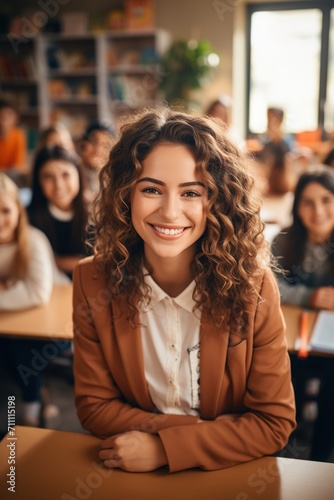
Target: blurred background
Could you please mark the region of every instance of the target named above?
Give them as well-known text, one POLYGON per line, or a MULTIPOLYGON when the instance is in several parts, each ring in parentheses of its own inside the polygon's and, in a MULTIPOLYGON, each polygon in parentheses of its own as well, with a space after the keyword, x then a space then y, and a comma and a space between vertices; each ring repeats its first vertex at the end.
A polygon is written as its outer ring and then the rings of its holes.
POLYGON ((74 138, 79 138, 91 120, 118 122, 119 118, 138 108, 181 100, 190 108, 200 112, 205 110, 213 100, 224 94, 232 98, 231 120, 239 135, 248 139, 266 131, 267 120, 266 109, 271 106, 285 109, 284 131, 322 155, 328 148, 321 142, 331 138, 334 127, 334 2, 329 0, 264 2, 240 0, 186 0, 181 2, 174 0, 97 0, 90 2, 83 0, 14 0, 0 4, 0 96, 14 100, 20 117, 20 122, 27 134, 29 151, 34 151, 40 129, 61 121, 68 126, 74 138), (189 48, 190 54, 176 54, 182 43, 189 48), (169 93, 172 85, 177 92, 169 93))

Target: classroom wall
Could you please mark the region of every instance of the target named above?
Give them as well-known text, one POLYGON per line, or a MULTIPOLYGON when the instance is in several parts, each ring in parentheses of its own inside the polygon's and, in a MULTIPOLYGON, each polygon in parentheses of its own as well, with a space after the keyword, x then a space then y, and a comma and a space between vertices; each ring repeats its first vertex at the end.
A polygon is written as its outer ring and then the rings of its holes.
MULTIPOLYGON (((244 97, 245 87, 238 81, 233 84, 233 80, 245 79, 244 66, 245 68, 244 34, 245 28, 244 5, 250 3, 263 3, 264 0, 155 0, 156 10, 156 23, 157 27, 167 30, 173 38, 183 37, 199 39, 204 38, 210 41, 220 56, 221 60, 220 68, 216 69, 206 88, 194 93, 194 97, 203 109, 222 92, 233 96, 238 101, 235 119, 241 131, 244 125, 244 97)), ((39 10, 43 4, 58 2, 59 13, 70 11, 84 10, 91 13, 107 12, 114 8, 122 7, 122 0, 66 0, 11 0, 15 6, 15 12, 20 13, 26 9, 39 10)), ((290 0, 266 0, 265 3, 277 1, 285 2, 290 0)))
MULTIPOLYGON (((223 93, 232 94, 232 50, 233 28, 233 8, 229 7, 223 20, 215 5, 224 3, 205 0, 155 0, 156 10, 156 26, 170 32, 172 38, 184 37, 197 39, 202 38, 209 40, 220 56, 221 60, 220 67, 216 69, 208 85, 203 91, 195 92, 194 97, 205 107, 211 100, 216 98, 218 94, 223 93)), ((122 0, 97 0, 93 2, 86 0, 13 0, 17 7, 16 12, 21 14, 28 10, 32 11, 41 9, 43 4, 58 2, 59 15, 64 12, 84 10, 91 13, 107 12, 123 5, 122 0)))
POLYGON ((203 38, 210 41, 220 56, 221 62, 220 67, 214 73, 207 87, 202 91, 195 92, 196 99, 201 102, 203 109, 212 100, 216 98, 221 93, 232 94, 232 51, 233 29, 233 10, 227 11, 224 19, 218 14, 213 1, 201 0, 169 0, 168 2, 164 0, 156 0, 157 20, 158 26, 165 29, 171 33, 174 38, 181 37, 199 39, 203 38))

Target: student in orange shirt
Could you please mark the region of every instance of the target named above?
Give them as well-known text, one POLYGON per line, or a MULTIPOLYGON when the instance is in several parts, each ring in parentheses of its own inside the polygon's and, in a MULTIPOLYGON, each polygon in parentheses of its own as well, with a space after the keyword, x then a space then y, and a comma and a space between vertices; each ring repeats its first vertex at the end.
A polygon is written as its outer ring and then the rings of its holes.
POLYGON ((21 128, 17 127, 18 115, 16 111, 10 102, 6 100, 0 100, 0 170, 2 170, 9 174, 13 171, 23 171, 26 165, 26 152, 27 148, 26 139, 24 132, 21 128))

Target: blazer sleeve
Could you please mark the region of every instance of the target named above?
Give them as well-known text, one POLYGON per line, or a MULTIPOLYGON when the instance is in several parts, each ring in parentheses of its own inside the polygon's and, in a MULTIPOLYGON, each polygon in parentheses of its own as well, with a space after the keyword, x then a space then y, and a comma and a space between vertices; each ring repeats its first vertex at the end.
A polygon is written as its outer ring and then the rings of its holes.
POLYGON ((117 386, 105 359, 98 332, 95 326, 92 313, 85 291, 84 279, 81 274, 81 265, 79 264, 75 269, 73 276, 73 312, 74 334, 74 364, 75 398, 77 413, 82 426, 96 436, 102 438, 132 430, 138 430, 153 433, 170 426, 185 425, 193 424, 198 421, 197 417, 185 415, 166 415, 143 410, 130 404, 117 386))
POLYGON ((212 421, 208 421, 190 426, 171 427, 158 432, 167 455, 169 466, 171 472, 197 467, 207 470, 213 470, 228 467, 263 456, 272 454, 282 449, 295 426, 295 412, 294 399, 290 373, 290 365, 284 332, 285 325, 280 308, 279 293, 274 276, 268 271, 265 275, 260 293, 261 297, 251 326, 253 338, 253 346, 244 399, 245 412, 238 414, 225 414, 212 421))

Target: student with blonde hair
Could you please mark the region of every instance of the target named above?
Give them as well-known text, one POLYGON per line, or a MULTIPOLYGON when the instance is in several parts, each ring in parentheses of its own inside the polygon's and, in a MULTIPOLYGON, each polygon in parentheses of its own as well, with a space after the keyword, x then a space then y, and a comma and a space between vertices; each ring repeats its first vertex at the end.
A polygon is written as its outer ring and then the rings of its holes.
POLYGON ((46 303, 50 298, 54 282, 69 282, 64 274, 59 272, 55 264, 52 249, 46 237, 42 232, 28 224, 26 212, 19 198, 19 191, 15 183, 5 174, 0 173, 0 310, 12 310, 32 307, 46 303))
MULTIPOLYGON (((9 177, 0 172, 0 311, 19 310, 45 304, 50 298, 54 283, 68 283, 68 278, 57 270, 52 250, 46 236, 37 229, 29 226, 25 210, 20 200, 17 186, 9 177)), ((13 373, 21 390, 23 405, 22 423, 29 425, 40 425, 42 409, 41 392, 42 373, 40 372, 26 379, 20 371, 20 367, 30 368, 35 349, 40 349, 44 343, 38 341, 18 339, 2 338, 0 342, 0 358, 3 358, 3 364, 9 364, 9 368, 13 373)))

